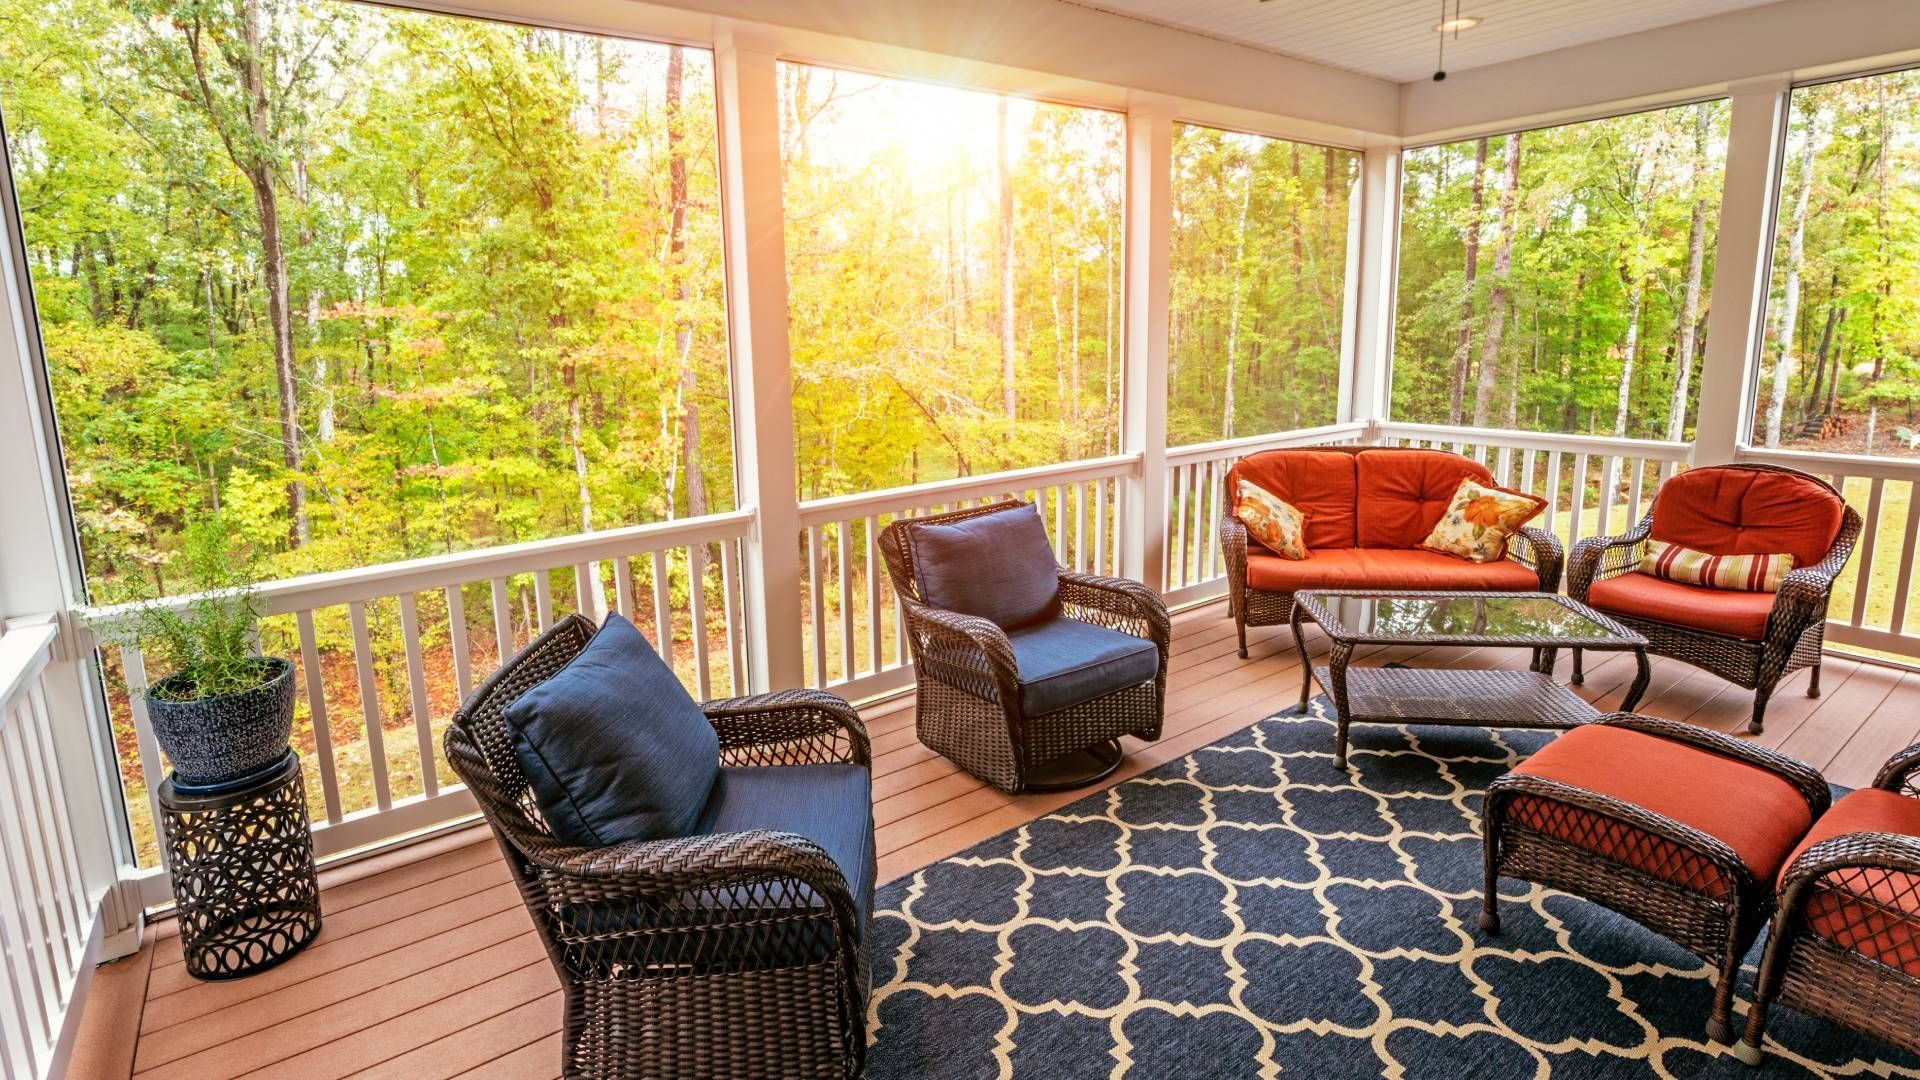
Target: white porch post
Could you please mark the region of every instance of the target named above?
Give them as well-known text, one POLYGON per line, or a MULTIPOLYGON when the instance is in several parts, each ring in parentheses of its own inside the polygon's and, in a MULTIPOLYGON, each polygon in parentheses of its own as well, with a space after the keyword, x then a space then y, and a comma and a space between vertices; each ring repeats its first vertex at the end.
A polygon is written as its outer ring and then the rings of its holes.
POLYGON ((1763 333, 1762 315, 1767 294, 1779 155, 1790 82, 1784 75, 1732 85, 1731 113, 1713 286, 1713 297, 1699 387, 1699 405, 1691 462, 1695 466, 1728 463, 1735 458, 1752 404, 1754 364, 1763 333))
POLYGON ((1127 452, 1141 454, 1140 473, 1126 484, 1122 518, 1121 573, 1159 592, 1165 592, 1168 506, 1167 413, 1171 241, 1172 103, 1143 95, 1130 104, 1127 121, 1125 260, 1125 345, 1123 353, 1123 446, 1127 452))
POLYGON ((1339 420, 1375 422, 1389 418, 1393 337, 1393 311, 1400 198, 1401 150, 1394 146, 1377 146, 1366 149, 1350 220, 1350 247, 1347 289, 1354 315, 1349 325, 1350 345, 1344 347, 1339 420))
POLYGON ((795 688, 804 684, 797 472, 792 412, 776 55, 749 38, 746 31, 722 25, 716 35, 715 67, 729 334, 732 357, 737 502, 756 511, 755 526, 747 542, 742 576, 748 636, 748 682, 754 692, 795 688))

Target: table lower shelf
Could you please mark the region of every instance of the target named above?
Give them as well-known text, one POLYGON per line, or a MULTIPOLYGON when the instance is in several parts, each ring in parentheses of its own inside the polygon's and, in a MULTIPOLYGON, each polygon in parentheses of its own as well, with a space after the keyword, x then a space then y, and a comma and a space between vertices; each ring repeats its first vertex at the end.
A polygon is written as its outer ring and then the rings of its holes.
MULTIPOLYGON (((1549 675, 1529 671, 1350 667, 1345 672, 1347 695, 1345 718, 1348 722, 1454 724, 1503 727, 1565 728, 1589 722, 1601 713, 1549 675)), ((1330 696, 1335 696, 1329 667, 1322 665, 1314 667, 1314 677, 1330 696)))

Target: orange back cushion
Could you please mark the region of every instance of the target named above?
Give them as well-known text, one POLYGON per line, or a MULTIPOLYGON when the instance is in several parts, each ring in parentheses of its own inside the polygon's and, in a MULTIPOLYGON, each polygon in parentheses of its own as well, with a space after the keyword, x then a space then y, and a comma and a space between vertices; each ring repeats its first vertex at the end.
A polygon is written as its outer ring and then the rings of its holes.
POLYGON ((1461 480, 1469 478, 1490 485, 1493 477, 1485 467, 1465 457, 1447 451, 1399 449, 1367 450, 1357 455, 1357 545, 1364 548, 1419 548, 1448 506, 1461 480))
POLYGON ((1237 491, 1238 481, 1243 478, 1286 501, 1306 515, 1305 539, 1308 550, 1354 547, 1355 470, 1354 455, 1342 452, 1307 450, 1277 450, 1253 454, 1232 466, 1226 481, 1228 493, 1237 491))
POLYGON ((1792 554, 1798 567, 1812 565, 1824 558, 1840 529, 1845 503, 1820 482, 1791 474, 1733 468, 1707 467, 1680 473, 1662 485, 1653 507, 1652 537, 1713 555, 1792 554))

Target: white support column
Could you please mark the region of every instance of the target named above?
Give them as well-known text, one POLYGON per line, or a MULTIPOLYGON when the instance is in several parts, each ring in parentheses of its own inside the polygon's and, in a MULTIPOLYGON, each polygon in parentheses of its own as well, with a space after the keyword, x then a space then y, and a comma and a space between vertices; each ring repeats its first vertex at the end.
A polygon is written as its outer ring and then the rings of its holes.
POLYGON ((1342 395, 1338 417, 1343 421, 1377 421, 1389 418, 1393 337, 1394 288, 1397 277, 1397 239, 1400 208, 1401 150, 1395 146, 1373 146, 1365 151, 1356 199, 1358 228, 1350 226, 1349 293, 1355 312, 1350 331, 1352 345, 1342 350, 1350 359, 1341 379, 1342 395))
POLYGON ((1699 387, 1699 405, 1691 462, 1695 467, 1732 461, 1743 439, 1753 402, 1754 364, 1761 343, 1773 231, 1779 160, 1790 81, 1785 75, 1735 84, 1731 89, 1731 115, 1715 262, 1713 296, 1699 387))
POLYGON ((722 25, 716 35, 715 69, 730 345, 732 354, 737 504, 756 509, 755 526, 746 543, 742 579, 748 641, 748 683, 754 692, 802 687, 804 679, 797 472, 792 409, 776 56, 772 48, 748 38, 745 30, 722 25))
POLYGON ((1123 446, 1142 455, 1140 474, 1127 482, 1123 507, 1121 574, 1164 592, 1168 517, 1166 451, 1172 206, 1171 202, 1173 106, 1169 101, 1141 96, 1130 104, 1127 122, 1125 255, 1125 337, 1123 380, 1123 446))

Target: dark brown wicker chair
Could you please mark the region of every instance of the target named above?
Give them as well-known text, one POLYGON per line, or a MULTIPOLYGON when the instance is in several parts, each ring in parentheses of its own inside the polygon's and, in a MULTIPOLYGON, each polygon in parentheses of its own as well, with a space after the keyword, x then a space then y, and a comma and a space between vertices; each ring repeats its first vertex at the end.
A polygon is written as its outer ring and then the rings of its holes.
MULTIPOLYGON (((590 619, 570 614, 502 666, 455 715, 445 737, 445 756, 472 793, 492 829, 562 984, 565 998, 562 1072, 568 1078, 858 1076, 863 1066, 869 967, 858 884, 852 887, 822 848, 793 833, 760 830, 694 836, 591 849, 558 844, 542 820, 511 748, 502 710, 522 693, 561 670, 596 632, 590 619)), ((870 766, 870 743, 855 711, 840 698, 818 691, 796 691, 702 703, 719 739, 722 765, 781 766, 841 762, 870 766)))
MULTIPOLYGON (((1846 506, 1838 533, 1822 560, 1790 571, 1776 594, 1763 638, 1750 639, 1654 620, 1594 605, 1648 638, 1650 653, 1674 658, 1706 670, 1755 693, 1749 732, 1761 733, 1769 697, 1782 678, 1803 668, 1812 668, 1807 696, 1818 697, 1828 599, 1835 579, 1845 565, 1861 530, 1861 516, 1846 506)), ((1651 509, 1631 531, 1619 536, 1596 536, 1576 543, 1569 558, 1568 595, 1584 604, 1594 583, 1635 572, 1652 531, 1654 514, 1651 509)), ((1711 468, 1785 474, 1804 479, 1840 497, 1839 493, 1823 480, 1797 470, 1758 464, 1735 464, 1711 468)), ((1583 681, 1581 650, 1573 650, 1575 685, 1583 681)))
POLYGON ((1844 796, 1814 828, 1781 875, 1777 907, 1738 1055, 1748 1064, 1759 1064, 1768 1010, 1775 1002, 1876 1037, 1913 1053, 1920 1053, 1920 828, 1920 806, 1908 806, 1904 800, 1920 801, 1920 744, 1895 755, 1881 770, 1873 787, 1844 796))
POLYGON ((1171 625, 1164 603, 1149 588, 1135 581, 1058 570, 1058 581, 1063 616, 1149 640, 1158 648, 1159 662, 1156 677, 1044 715, 1026 715, 1019 672, 1007 633, 990 620, 933 607, 923 601, 907 533, 909 525, 951 522, 1028 505, 1017 499, 940 514, 896 521, 881 532, 880 547, 904 613, 916 674, 916 726, 919 740, 976 777, 1009 793, 1079 787, 1111 773, 1122 759, 1121 735, 1156 740, 1161 732, 1171 625))
MULTIPOLYGON (((1230 468, 1222 481, 1224 487, 1218 530, 1225 563, 1229 607, 1236 624, 1240 658, 1248 657, 1246 630, 1250 626, 1288 625, 1292 620, 1295 592, 1257 588, 1249 584, 1248 566, 1249 538, 1245 527, 1233 513, 1241 464, 1272 455, 1308 453, 1333 453, 1356 455, 1383 448, 1347 445, 1318 445, 1261 451, 1230 468)), ((1534 571, 1534 587, 1543 592, 1559 591, 1564 555, 1560 541, 1549 531, 1530 527, 1517 530, 1509 539, 1506 558, 1534 571)), ((1350 588, 1399 588, 1394 582, 1354 584, 1350 588)), ((1468 582, 1458 587, 1478 591, 1491 586, 1468 582)), ((1405 587, 1431 589, 1436 585, 1405 587)), ((1490 474, 1483 474, 1487 482, 1491 482, 1490 474)))

